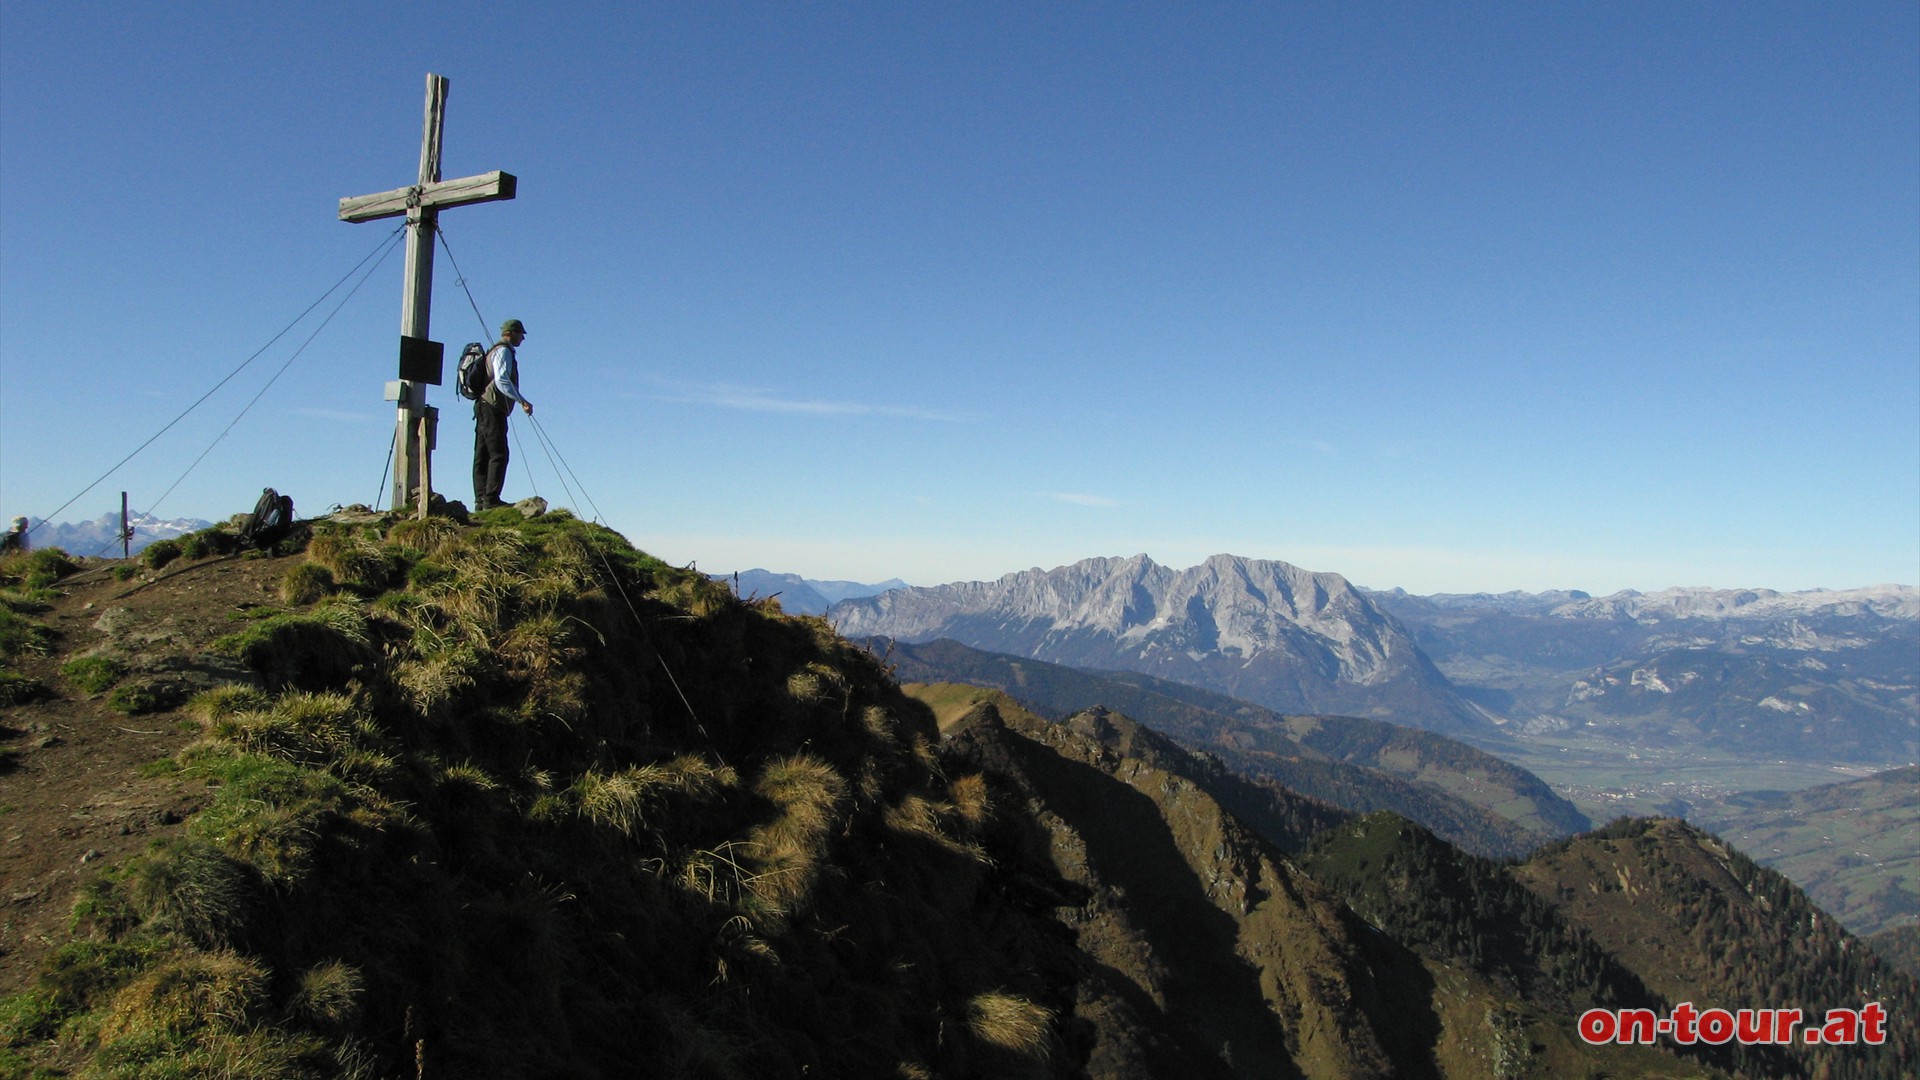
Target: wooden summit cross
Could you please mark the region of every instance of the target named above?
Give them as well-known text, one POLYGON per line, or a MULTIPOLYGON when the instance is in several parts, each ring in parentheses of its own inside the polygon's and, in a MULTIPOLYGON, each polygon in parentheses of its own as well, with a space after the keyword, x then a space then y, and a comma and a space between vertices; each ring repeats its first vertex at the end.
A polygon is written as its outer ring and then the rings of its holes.
POLYGON ((417 500, 418 511, 424 518, 431 498, 430 452, 434 445, 438 411, 425 404, 425 384, 440 384, 441 348, 428 340, 432 286, 433 243, 439 210, 471 203, 514 199, 518 182, 513 175, 498 171, 447 181, 441 181, 441 146, 448 86, 447 78, 429 73, 426 78, 426 105, 418 182, 414 185, 372 195, 344 198, 339 201, 339 220, 355 223, 405 214, 408 229, 402 311, 401 380, 388 391, 398 402, 391 506, 396 510, 417 500), (427 356, 425 367, 417 361, 427 356))

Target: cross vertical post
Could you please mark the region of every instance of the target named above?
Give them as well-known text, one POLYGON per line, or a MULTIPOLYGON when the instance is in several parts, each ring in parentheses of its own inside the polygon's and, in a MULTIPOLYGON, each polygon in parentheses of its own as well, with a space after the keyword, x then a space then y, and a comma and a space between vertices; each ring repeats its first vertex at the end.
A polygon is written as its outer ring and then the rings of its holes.
MULTIPOLYGON (((405 215, 407 231, 401 327, 402 338, 426 341, 429 336, 432 289, 433 246, 439 209, 476 202, 514 199, 517 192, 517 178, 500 171, 449 181, 441 181, 442 138, 449 81, 441 75, 428 73, 418 182, 411 186, 371 195, 340 199, 339 220, 355 222, 405 215)), ((404 374, 399 386, 394 448, 395 462, 391 506, 397 510, 417 501, 423 515, 431 499, 429 454, 434 444, 438 411, 425 404, 425 382, 409 380, 404 374)))
MULTIPOLYGON (((430 437, 422 427, 437 422, 437 412, 425 404, 425 385, 403 379, 395 432, 395 466, 392 508, 396 510, 413 502, 412 495, 417 492, 422 516, 431 500, 423 465, 430 437)), ((437 211, 424 205, 414 205, 408 209, 401 335, 425 340, 429 337, 432 285, 434 231, 437 227, 437 211)), ((428 73, 418 183, 421 189, 440 180, 441 146, 449 81, 444 77, 428 73)))

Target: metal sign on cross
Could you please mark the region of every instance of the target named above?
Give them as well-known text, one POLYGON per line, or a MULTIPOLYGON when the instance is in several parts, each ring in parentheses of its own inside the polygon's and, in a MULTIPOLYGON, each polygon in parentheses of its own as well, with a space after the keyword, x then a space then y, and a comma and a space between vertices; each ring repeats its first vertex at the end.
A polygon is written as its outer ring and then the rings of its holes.
POLYGON ((426 405, 424 386, 439 381, 438 374, 425 378, 407 369, 405 357, 428 343, 432 285, 433 244, 439 210, 471 203, 514 199, 518 180, 511 174, 498 171, 447 181, 441 181, 441 148, 448 84, 446 77, 427 74, 424 130, 417 184, 372 195, 344 198, 339 201, 339 220, 355 223, 405 214, 407 231, 401 328, 403 365, 397 389, 398 413, 396 422, 392 506, 396 509, 416 503, 423 517, 431 498, 431 455, 438 412, 426 405))

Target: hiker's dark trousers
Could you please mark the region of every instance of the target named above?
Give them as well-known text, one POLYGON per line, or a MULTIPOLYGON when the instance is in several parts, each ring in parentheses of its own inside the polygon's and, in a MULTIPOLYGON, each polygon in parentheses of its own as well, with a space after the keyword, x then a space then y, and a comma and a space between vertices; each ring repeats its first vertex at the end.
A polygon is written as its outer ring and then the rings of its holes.
POLYGON ((509 459, 508 440, 508 411, 498 410, 482 400, 474 404, 476 431, 473 470, 475 509, 482 509, 499 503, 509 459))

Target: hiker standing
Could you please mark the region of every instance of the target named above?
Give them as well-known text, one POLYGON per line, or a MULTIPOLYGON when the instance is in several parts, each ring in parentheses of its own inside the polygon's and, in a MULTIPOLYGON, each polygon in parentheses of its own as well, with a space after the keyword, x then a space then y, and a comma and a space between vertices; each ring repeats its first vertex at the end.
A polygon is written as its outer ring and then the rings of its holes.
POLYGON ((29 522, 25 516, 13 518, 10 528, 4 535, 0 535, 0 553, 16 553, 28 550, 27 539, 29 522))
POLYGON ((486 510, 504 505, 500 497, 508 463, 508 419, 516 402, 529 417, 533 414, 533 404, 522 395, 518 385, 516 348, 527 336, 523 323, 517 319, 510 319, 502 324, 499 341, 488 351, 486 358, 488 384, 474 403, 476 430, 473 476, 476 510, 486 510))

